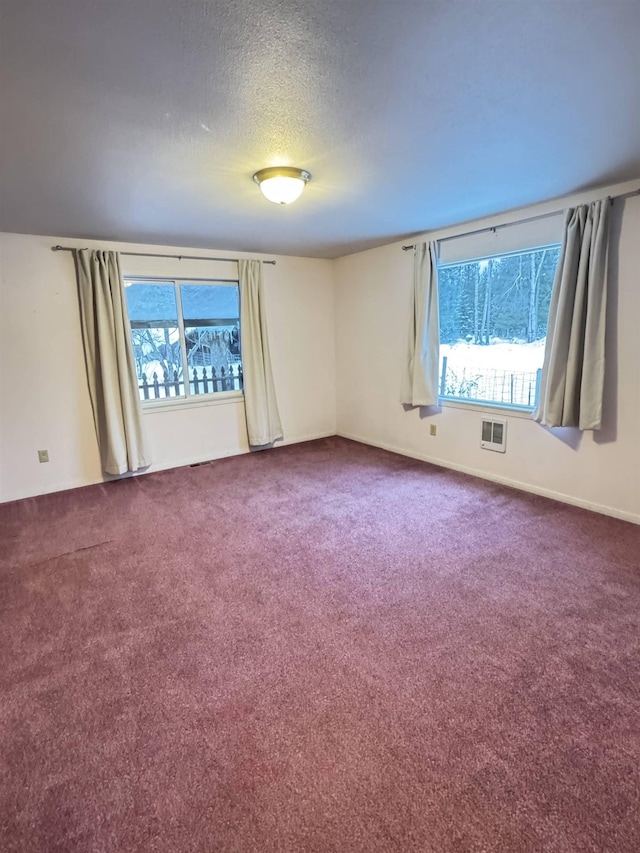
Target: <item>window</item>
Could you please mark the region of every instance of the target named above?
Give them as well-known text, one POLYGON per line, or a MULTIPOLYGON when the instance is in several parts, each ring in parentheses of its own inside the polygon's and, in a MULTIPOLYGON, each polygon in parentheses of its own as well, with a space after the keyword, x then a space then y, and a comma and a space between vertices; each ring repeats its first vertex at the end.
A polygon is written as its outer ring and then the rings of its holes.
POLYGON ((125 291, 132 332, 132 343, 141 401, 151 403, 172 398, 185 399, 243 390, 243 380, 240 350, 239 293, 237 284, 202 282, 151 280, 125 278, 125 291))
POLYGON ((440 317, 440 396, 445 399, 471 401, 531 410, 535 408, 543 359, 549 307, 554 277, 560 251, 560 245, 553 244, 515 252, 507 252, 469 260, 438 264, 438 278, 440 317))

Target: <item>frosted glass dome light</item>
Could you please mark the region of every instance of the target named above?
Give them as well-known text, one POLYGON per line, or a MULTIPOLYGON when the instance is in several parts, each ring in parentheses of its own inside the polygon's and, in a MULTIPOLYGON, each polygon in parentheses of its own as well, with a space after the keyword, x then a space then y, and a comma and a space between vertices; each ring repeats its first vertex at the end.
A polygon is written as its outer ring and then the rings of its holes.
POLYGON ((260 170, 254 174, 253 179, 259 186, 264 196, 270 201, 277 204, 290 204, 299 198, 306 184, 311 178, 310 173, 305 170, 293 167, 286 167, 271 167, 260 170))

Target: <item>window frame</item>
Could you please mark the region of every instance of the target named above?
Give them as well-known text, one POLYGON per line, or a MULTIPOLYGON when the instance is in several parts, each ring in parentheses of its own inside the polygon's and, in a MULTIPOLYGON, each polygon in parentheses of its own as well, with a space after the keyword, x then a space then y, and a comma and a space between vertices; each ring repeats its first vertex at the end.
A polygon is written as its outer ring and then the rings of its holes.
MULTIPOLYGON (((438 405, 444 407, 458 408, 476 411, 488 410, 488 412, 495 411, 526 418, 530 417, 538 404, 539 384, 537 384, 535 398, 532 406, 471 398, 446 395, 440 393, 442 377, 441 372, 442 360, 439 356, 438 375, 438 405)), ((530 247, 491 254, 484 254, 455 261, 440 263, 439 254, 436 264, 436 271, 439 302, 440 300, 440 270, 486 261, 496 258, 503 258, 511 256, 516 256, 549 249, 560 249, 558 260, 559 263, 562 247, 562 241, 556 241, 530 247)), ((440 315, 438 321, 438 331, 440 337, 440 315)))
MULTIPOLYGON (((123 283, 125 288, 131 284, 173 284, 176 304, 178 333, 182 358, 185 394, 180 396, 149 399, 139 399, 144 414, 175 409, 191 408, 229 403, 236 403, 244 401, 244 390, 218 391, 200 394, 191 394, 189 387, 191 383, 188 374, 188 364, 180 285, 194 284, 216 286, 235 286, 238 291, 238 306, 240 302, 239 279, 191 277, 181 278, 174 276, 154 276, 123 274, 123 283)), ((129 326, 133 331, 133 326, 129 318, 129 326)), ((237 328, 241 329, 239 316, 237 328)), ((242 366, 242 354, 240 363, 242 366)))

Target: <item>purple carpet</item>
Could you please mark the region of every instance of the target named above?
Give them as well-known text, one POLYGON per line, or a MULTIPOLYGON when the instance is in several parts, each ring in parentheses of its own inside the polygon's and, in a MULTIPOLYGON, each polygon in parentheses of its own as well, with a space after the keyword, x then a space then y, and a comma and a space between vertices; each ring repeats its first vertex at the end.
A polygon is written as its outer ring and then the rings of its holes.
POLYGON ((636 853, 640 848, 640 527, 335 438, 0 505, 0 849, 23 853, 353 851, 636 853))

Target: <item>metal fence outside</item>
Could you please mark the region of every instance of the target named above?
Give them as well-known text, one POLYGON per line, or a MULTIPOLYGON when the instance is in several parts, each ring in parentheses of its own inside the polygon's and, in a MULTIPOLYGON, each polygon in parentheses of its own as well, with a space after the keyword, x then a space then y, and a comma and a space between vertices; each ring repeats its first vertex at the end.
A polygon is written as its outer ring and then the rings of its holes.
POLYGON ((537 400, 542 370, 528 372, 479 368, 474 366, 466 366, 453 368, 448 365, 448 357, 442 357, 439 396, 451 399, 462 399, 478 402, 493 403, 534 408, 537 400))

